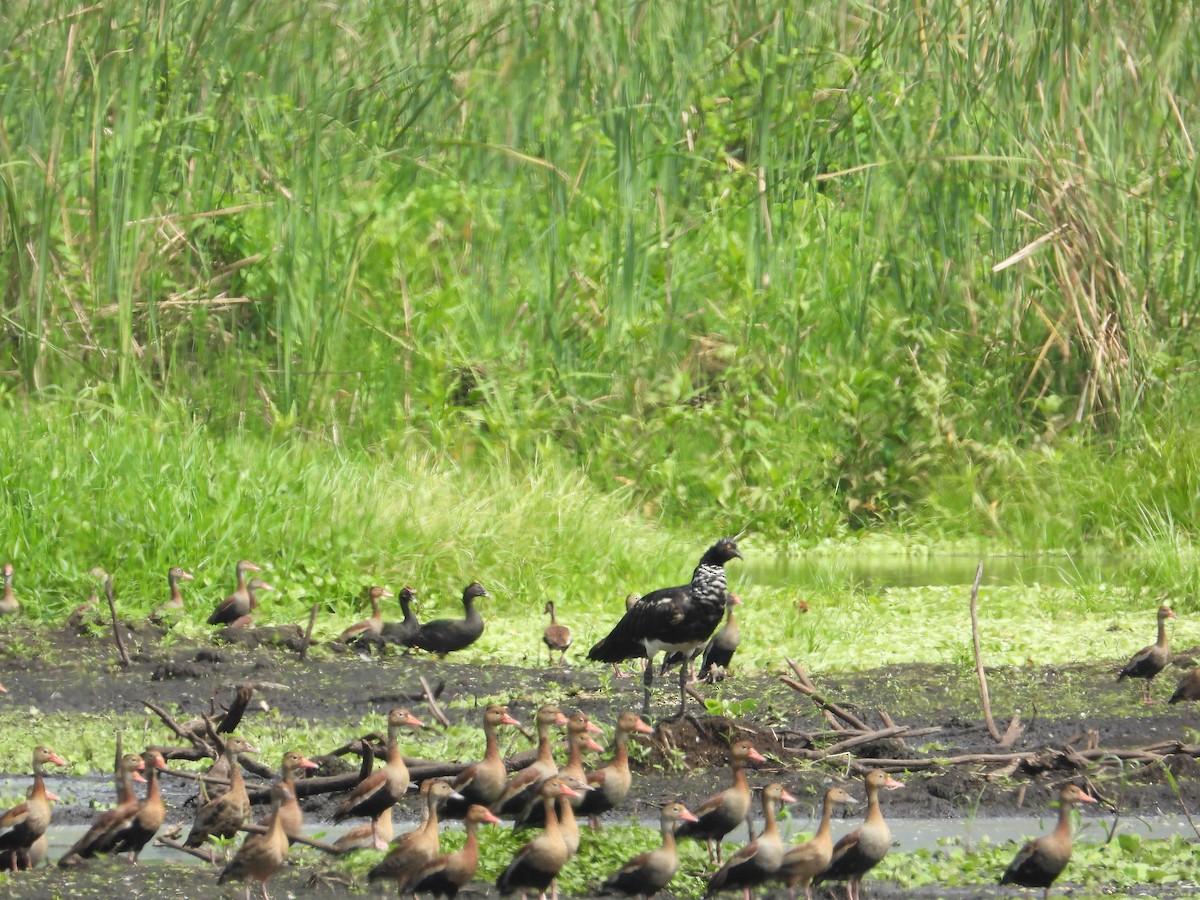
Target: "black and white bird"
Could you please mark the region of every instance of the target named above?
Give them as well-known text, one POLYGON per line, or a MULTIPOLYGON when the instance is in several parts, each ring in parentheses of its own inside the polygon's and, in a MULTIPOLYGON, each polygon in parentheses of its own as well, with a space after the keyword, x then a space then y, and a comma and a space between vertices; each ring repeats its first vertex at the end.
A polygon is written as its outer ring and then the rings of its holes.
MULTIPOLYGON (((644 714, 649 712, 651 688, 655 671, 654 658, 660 652, 680 652, 687 658, 710 638, 724 615, 728 590, 724 566, 729 560, 742 558, 734 538, 722 538, 706 551, 695 570, 690 584, 652 591, 633 604, 609 634, 590 649, 588 656, 590 660, 613 663, 645 656, 649 661, 644 673, 644 714)), ((680 666, 680 704, 676 719, 686 711, 687 666, 680 666)))

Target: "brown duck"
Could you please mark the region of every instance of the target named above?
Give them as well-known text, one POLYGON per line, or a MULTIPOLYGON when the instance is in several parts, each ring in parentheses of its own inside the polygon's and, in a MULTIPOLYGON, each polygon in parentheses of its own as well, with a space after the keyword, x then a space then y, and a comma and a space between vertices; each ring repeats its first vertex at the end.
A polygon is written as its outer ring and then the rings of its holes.
POLYGON ((440 804, 448 798, 458 796, 448 782, 428 780, 422 784, 422 792, 426 797, 426 810, 424 819, 419 827, 402 835, 394 841, 387 855, 368 872, 369 882, 385 879, 401 879, 413 868, 433 861, 439 854, 439 820, 438 811, 440 804))
POLYGON ((706 646, 699 673, 701 679, 711 683, 723 680, 740 642, 740 628, 735 618, 734 607, 743 603, 736 594, 729 592, 726 598, 726 622, 706 646))
POLYGON ((1076 785, 1068 784, 1061 789, 1059 796, 1060 806, 1057 827, 1049 834, 1028 842, 1022 847, 1008 867, 998 883, 1002 885, 1013 884, 1026 888, 1044 888, 1044 898, 1048 898, 1050 887, 1067 866, 1072 850, 1070 811, 1075 803, 1093 803, 1098 802, 1076 785))
POLYGON ((182 594, 179 585, 179 581, 190 581, 194 579, 193 575, 180 567, 176 566, 168 569, 169 599, 154 609, 149 618, 151 622, 158 624, 177 618, 183 613, 185 606, 182 594))
POLYGON ((388 713, 388 751, 384 767, 362 780, 336 810, 333 817, 335 822, 341 822, 348 818, 365 817, 375 820, 381 812, 393 806, 402 799, 408 789, 409 775, 399 744, 399 731, 404 727, 422 728, 424 724, 407 709, 395 708, 388 713))
POLYGON ((2 569, 3 585, 0 595, 0 617, 16 615, 20 610, 20 604, 14 593, 13 585, 14 569, 11 563, 5 563, 2 569))
MULTIPOLYGON (((589 732, 597 733, 601 730, 592 723, 587 715, 580 710, 567 719, 567 734, 568 761, 556 771, 580 796, 573 798, 572 807, 576 807, 583 798, 583 793, 590 793, 593 789, 587 784, 583 761, 583 751, 599 752, 602 748, 591 739, 589 732)), ((514 829, 531 826, 540 827, 543 823, 541 816, 542 806, 536 793, 530 791, 531 801, 517 817, 514 829)), ((579 843, 573 813, 570 824, 560 815, 560 826, 566 830, 575 829, 575 844, 579 843)))
MULTIPOLYGON (((0 872, 11 872, 22 871, 37 868, 48 857, 49 845, 47 834, 43 833, 35 839, 29 847, 21 850, 7 849, 0 852, 0 872)), ((60 798, 46 789, 45 797, 49 803, 59 802, 60 798)), ((31 785, 26 792, 26 802, 34 797, 35 788, 31 785)), ((24 804, 13 809, 25 808, 24 804)), ((0 824, 0 832, 5 827, 0 824)))
POLYGON ((247 585, 247 590, 250 600, 251 613, 239 616, 226 624, 229 629, 244 629, 253 626, 255 618, 254 610, 258 609, 259 603, 257 595, 259 591, 274 591, 275 589, 272 585, 268 584, 261 578, 256 576, 250 579, 247 585))
POLYGON ((697 822, 684 822, 675 834, 679 838, 704 839, 707 844, 710 862, 721 862, 720 843, 724 836, 746 820, 752 800, 751 790, 743 767, 747 761, 766 762, 765 758, 747 740, 734 743, 730 751, 730 765, 734 776, 731 787, 707 799, 694 810, 697 822))
POLYGON ((721 891, 742 888, 746 899, 750 899, 750 889, 764 883, 775 876, 783 859, 784 845, 776 824, 776 805, 782 803, 794 803, 796 799, 777 782, 763 788, 762 801, 765 823, 762 833, 734 853, 709 879, 707 896, 721 891))
MULTIPOLYGON (((228 770, 229 788, 224 792, 212 798, 198 808, 192 827, 185 841, 185 847, 199 847, 210 837, 232 838, 252 812, 238 757, 240 753, 258 753, 257 749, 241 737, 231 737, 226 740, 224 755, 228 770)), ((215 863, 215 853, 210 853, 211 860, 215 863)))
POLYGON ((132 781, 146 781, 139 773, 146 767, 142 757, 136 754, 127 754, 121 760, 116 777, 121 786, 121 794, 125 799, 98 817, 80 839, 59 860, 59 867, 69 867, 94 856, 110 843, 111 836, 124 829, 136 816, 139 805, 132 786, 132 781))
POLYGON ((862 878, 886 856, 891 847, 891 832, 882 815, 878 798, 880 789, 895 790, 904 785, 881 770, 874 770, 865 776, 867 810, 863 824, 838 840, 834 845, 830 865, 813 880, 817 883, 828 881, 845 881, 847 886, 847 900, 858 900, 862 878))
POLYGON ((550 731, 553 726, 567 725, 568 719, 555 704, 545 704, 538 711, 535 718, 538 737, 537 755, 534 761, 510 777, 501 795, 492 805, 492 811, 502 817, 513 818, 525 809, 527 802, 526 791, 535 791, 540 784, 557 773, 557 766, 554 760, 550 731))
POLYGON ((854 804, 858 802, 840 787, 832 787, 827 790, 824 796, 822 817, 815 835, 809 840, 786 849, 776 877, 788 886, 790 900, 795 900, 797 884, 803 887, 806 900, 812 900, 811 886, 813 878, 828 867, 832 858, 833 843, 831 835, 831 819, 834 808, 840 804, 854 804))
MULTIPOLYGON (((306 770, 315 770, 319 766, 297 751, 288 751, 283 754, 281 766, 281 782, 288 787, 291 796, 283 798, 276 814, 290 842, 303 833, 303 812, 298 802, 298 793, 296 787, 296 774, 306 770)), ((256 823, 265 826, 269 825, 270 814, 256 823)))
POLYGON ((664 805, 660 817, 662 843, 659 848, 636 856, 627 862, 603 883, 600 893, 620 893, 629 896, 639 896, 648 900, 668 885, 678 870, 679 860, 674 831, 679 822, 695 822, 696 818, 682 803, 675 802, 664 805))
POLYGON ((520 849, 495 883, 503 896, 519 890, 523 900, 527 900, 527 892, 531 889, 537 890, 540 898, 544 900, 547 889, 556 878, 569 857, 568 849, 563 837, 555 810, 555 804, 558 797, 563 796, 570 797, 576 792, 558 777, 551 777, 544 782, 539 790, 544 806, 545 829, 540 834, 520 849))
POLYGON ((0 857, 12 856, 13 868, 26 868, 33 845, 44 836, 51 819, 50 801, 53 796, 45 787, 42 770, 45 764, 63 766, 66 762, 48 746, 38 744, 33 751, 33 782, 28 791, 26 801, 13 807, 0 815, 0 857))
POLYGON ((383 630, 382 600, 394 595, 381 586, 372 586, 369 591, 368 598, 372 607, 372 614, 368 619, 350 626, 343 631, 337 640, 342 643, 355 643, 379 638, 383 630))
POLYGON ((209 625, 230 624, 242 617, 249 615, 256 604, 246 579, 246 571, 261 572, 260 567, 246 560, 239 560, 235 567, 237 582, 234 592, 221 601, 210 615, 207 621, 209 625))
POLYGON ((129 852, 131 862, 136 863, 140 853, 148 842, 153 839, 164 822, 166 809, 161 794, 158 772, 167 770, 166 760, 161 752, 155 749, 148 749, 142 755, 147 784, 146 796, 137 807, 136 814, 125 824, 108 832, 97 844, 95 852, 116 853, 129 852))
POLYGON ((1180 679, 1168 703, 1188 702, 1200 699, 1200 668, 1194 668, 1180 679))
POLYGON ((565 653, 571 644, 571 636, 569 628, 556 622, 555 605, 553 601, 547 601, 544 608, 544 613, 550 615, 550 624, 544 629, 543 642, 547 647, 551 658, 554 652, 559 652, 558 666, 562 667, 565 662, 565 653))
POLYGON ((245 887, 245 900, 250 900, 250 881, 259 882, 263 900, 270 900, 265 886, 268 879, 279 871, 286 860, 290 844, 277 811, 287 799, 295 800, 295 794, 283 782, 277 782, 271 789, 272 811, 267 832, 262 834, 249 834, 233 858, 224 868, 218 878, 218 885, 230 880, 241 880, 245 887))
MULTIPOLYGON (((616 726, 613 744, 613 757, 608 766, 586 773, 587 783, 595 789, 585 795, 577 808, 579 814, 591 817, 591 824, 594 830, 599 827, 598 815, 616 808, 624 802, 630 790, 632 782, 632 773, 629 766, 628 749, 628 739, 634 733, 650 734, 654 731, 636 713, 626 712, 619 717, 616 726)), ((695 816, 690 815, 677 821, 692 822, 695 816)))
POLYGON ((493 703, 484 710, 485 753, 482 760, 467 767, 451 782, 454 788, 464 799, 460 801, 452 800, 447 801, 444 815, 448 818, 460 818, 465 815, 470 805, 477 804, 489 806, 498 800, 505 791, 507 772, 499 751, 498 730, 501 726, 520 726, 520 722, 509 714, 505 706, 493 703))
POLYGON ((400 895, 410 893, 417 895, 428 893, 435 897, 445 897, 454 900, 461 888, 470 883, 475 876, 478 865, 478 844, 477 831, 479 824, 499 824, 500 820, 483 805, 473 804, 468 808, 465 818, 466 840, 460 851, 438 857, 431 862, 412 867, 398 881, 400 895))
POLYGON ((1152 679, 1168 665, 1170 658, 1169 644, 1166 628, 1166 620, 1178 618, 1166 604, 1160 606, 1157 612, 1157 642, 1144 648, 1134 655, 1118 674, 1117 681, 1127 678, 1143 678, 1143 703, 1151 703, 1150 688, 1152 679))

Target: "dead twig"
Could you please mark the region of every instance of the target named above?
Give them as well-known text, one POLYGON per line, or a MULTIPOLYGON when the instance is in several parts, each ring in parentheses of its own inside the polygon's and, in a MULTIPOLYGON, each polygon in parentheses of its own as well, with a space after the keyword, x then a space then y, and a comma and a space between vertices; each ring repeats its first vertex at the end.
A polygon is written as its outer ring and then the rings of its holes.
POLYGON ((436 699, 435 695, 428 682, 424 676, 420 676, 419 681, 423 689, 426 703, 431 714, 443 727, 447 728, 451 727, 451 722, 439 705, 436 699))
POLYGON ((1015 713, 1004 735, 1000 733, 992 714, 989 693, 982 656, 978 612, 978 596, 983 574, 983 562, 979 562, 970 594, 970 612, 972 631, 973 648, 985 722, 989 733, 999 746, 1005 749, 1012 747, 1025 729, 1019 722, 1019 710, 1015 713))
MULTIPOLYGON (((203 746, 194 733, 185 729, 168 713, 164 709, 148 700, 143 699, 139 702, 159 717, 163 724, 181 739, 194 746, 203 746)), ((210 752, 206 755, 211 755, 211 748, 205 748, 210 752)))
POLYGON ((863 732, 869 732, 874 730, 855 715, 828 700, 818 693, 814 685, 798 664, 788 658, 786 662, 796 675, 795 679, 783 677, 781 681, 796 690, 808 696, 822 710, 832 714, 849 726, 863 732))
POLYGON ((105 593, 111 616, 112 630, 123 668, 129 668, 131 664, 131 659, 125 646, 115 606, 113 591, 113 578, 110 574, 105 580, 105 593))
POLYGON ((298 654, 300 659, 305 659, 310 645, 319 607, 319 603, 314 603, 311 608, 308 622, 301 647, 298 654))
POLYGON ((240 686, 237 691, 233 701, 220 722, 216 727, 216 731, 221 734, 228 734, 233 732, 240 723, 253 695, 254 689, 253 685, 247 683, 240 686))

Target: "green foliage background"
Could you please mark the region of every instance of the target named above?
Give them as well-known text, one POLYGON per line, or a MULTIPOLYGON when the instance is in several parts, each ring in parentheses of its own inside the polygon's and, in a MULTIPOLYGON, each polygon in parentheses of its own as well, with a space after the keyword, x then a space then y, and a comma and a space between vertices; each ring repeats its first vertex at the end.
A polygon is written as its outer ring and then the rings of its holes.
POLYGON ((1195 161, 1200 33, 1192 4, 942 0, 912 4, 729 2, 547 4, 502 0, 431 2, 212 0, 178 3, 12 0, 0 14, 0 397, 16 455, 47 419, 121 421, 138 432, 180 435, 184 446, 232 438, 266 461, 286 442, 315 443, 336 470, 340 453, 368 462, 418 457, 515 480, 562 472, 694 542, 739 529, 800 545, 865 529, 1034 547, 1190 545, 1198 520, 1195 336, 1200 220, 1195 161))

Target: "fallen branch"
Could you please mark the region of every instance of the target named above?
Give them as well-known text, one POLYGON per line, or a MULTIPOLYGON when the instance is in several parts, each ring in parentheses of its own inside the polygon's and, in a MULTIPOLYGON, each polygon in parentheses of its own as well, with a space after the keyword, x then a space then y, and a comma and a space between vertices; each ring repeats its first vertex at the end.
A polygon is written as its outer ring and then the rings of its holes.
POLYGON ((129 668, 131 664, 131 659, 125 646, 115 606, 113 591, 113 575, 108 575, 105 582, 105 593, 111 616, 112 630, 123 668, 129 668))
POLYGON ((250 684, 243 684, 238 688, 233 701, 221 721, 216 727, 216 731, 220 734, 229 734, 236 730, 242 719, 254 692, 254 687, 250 684))
MULTIPOLYGON (((301 844, 315 848, 331 855, 344 856, 342 851, 330 844, 319 840, 299 835, 289 837, 289 842, 293 844, 301 844)), ((269 830, 266 826, 255 823, 246 823, 239 826, 239 831, 254 834, 265 834, 269 830)))
POLYGON ((849 726, 863 732, 868 732, 874 730, 855 715, 828 700, 818 693, 815 687, 797 663, 790 659, 785 660, 796 676, 796 679, 781 677, 781 681, 801 693, 809 697, 822 710, 833 715, 849 726))
POLYGON ((861 734, 821 749, 813 751, 799 751, 804 757, 811 759, 821 759, 844 752, 858 746, 902 734, 910 733, 908 726, 893 726, 888 728, 861 734))
MULTIPOLYGON (((196 747, 204 746, 195 733, 185 729, 168 713, 163 708, 148 700, 143 699, 139 702, 159 717, 163 724, 181 739, 196 747)), ((209 751, 206 755, 212 757, 211 748, 204 748, 209 751)), ((180 756, 175 758, 185 758, 180 756)))
POLYGON ((314 603, 311 608, 308 622, 298 656, 301 660, 305 659, 309 648, 311 645, 312 635, 319 608, 319 603, 314 603))
POLYGON ((425 677, 420 675, 419 681, 424 691, 425 700, 431 714, 443 727, 447 728, 451 727, 451 722, 439 706, 434 693, 425 677))
POLYGON ((186 846, 181 842, 165 837, 159 837, 155 842, 157 846, 162 846, 191 855, 211 865, 215 863, 210 851, 206 849, 196 848, 186 846))

